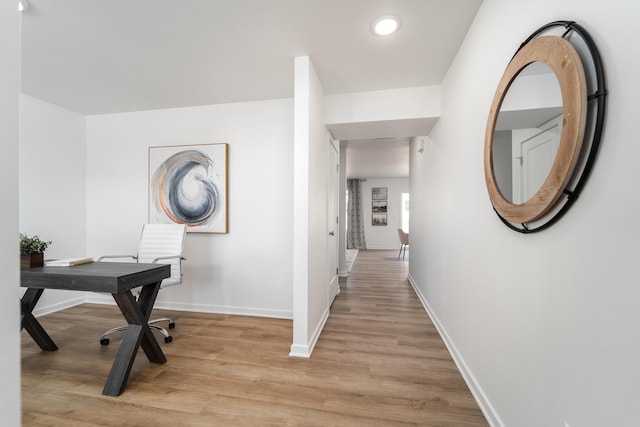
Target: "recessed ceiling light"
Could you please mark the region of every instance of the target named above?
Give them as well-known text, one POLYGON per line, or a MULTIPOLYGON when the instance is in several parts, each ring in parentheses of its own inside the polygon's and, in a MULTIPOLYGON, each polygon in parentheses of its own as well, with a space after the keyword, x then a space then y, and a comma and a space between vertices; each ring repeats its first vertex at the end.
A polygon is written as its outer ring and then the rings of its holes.
POLYGON ((377 19, 373 22, 372 27, 373 32, 377 35, 384 36, 392 34, 398 30, 400 23, 399 18, 389 15, 388 16, 384 16, 377 19))

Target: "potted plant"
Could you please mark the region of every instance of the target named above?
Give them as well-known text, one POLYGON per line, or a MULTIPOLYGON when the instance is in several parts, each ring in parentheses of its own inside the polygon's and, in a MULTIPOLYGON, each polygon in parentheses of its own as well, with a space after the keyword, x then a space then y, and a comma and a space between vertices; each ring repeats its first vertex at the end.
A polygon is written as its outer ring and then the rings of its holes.
POLYGON ((44 253, 47 248, 53 242, 49 241, 42 241, 37 234, 31 237, 21 233, 20 238, 21 269, 35 267, 40 267, 44 265, 44 253))

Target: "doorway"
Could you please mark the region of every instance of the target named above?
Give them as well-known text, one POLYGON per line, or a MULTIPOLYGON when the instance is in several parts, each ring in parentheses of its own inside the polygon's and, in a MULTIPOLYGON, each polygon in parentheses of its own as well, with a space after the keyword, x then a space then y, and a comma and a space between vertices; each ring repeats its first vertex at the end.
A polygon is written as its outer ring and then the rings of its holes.
POLYGON ((326 216, 327 228, 327 280, 329 288, 329 307, 340 292, 339 284, 338 267, 339 263, 338 256, 339 252, 338 247, 340 230, 339 227, 340 222, 339 207, 339 175, 340 169, 338 152, 332 140, 329 139, 327 184, 327 212, 326 216))

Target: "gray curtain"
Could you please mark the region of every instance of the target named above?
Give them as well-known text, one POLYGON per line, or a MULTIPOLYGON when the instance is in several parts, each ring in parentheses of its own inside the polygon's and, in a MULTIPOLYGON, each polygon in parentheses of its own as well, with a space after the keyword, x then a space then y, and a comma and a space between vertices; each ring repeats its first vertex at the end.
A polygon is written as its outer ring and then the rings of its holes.
POLYGON ((366 245, 364 229, 361 188, 361 180, 357 179, 347 179, 347 188, 349 193, 347 214, 348 218, 347 245, 347 249, 366 249, 366 245))

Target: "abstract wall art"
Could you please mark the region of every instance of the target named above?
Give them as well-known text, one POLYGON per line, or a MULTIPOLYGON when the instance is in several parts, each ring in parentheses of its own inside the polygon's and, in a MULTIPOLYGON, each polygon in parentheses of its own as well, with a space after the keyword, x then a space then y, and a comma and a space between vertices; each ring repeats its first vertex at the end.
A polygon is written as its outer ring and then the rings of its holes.
POLYGON ((228 233, 228 143, 175 146, 161 146, 149 147, 149 223, 171 223, 186 224, 188 232, 203 233, 228 233))

